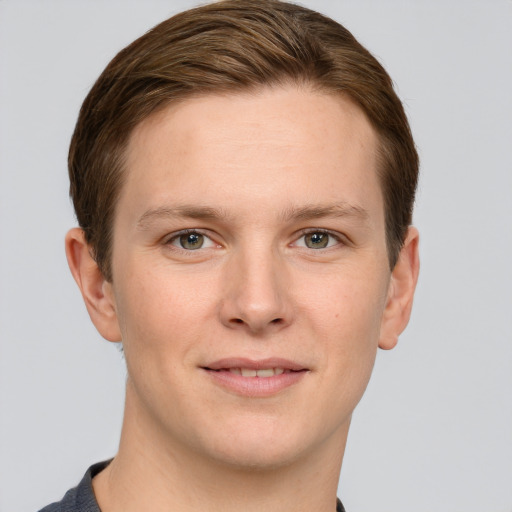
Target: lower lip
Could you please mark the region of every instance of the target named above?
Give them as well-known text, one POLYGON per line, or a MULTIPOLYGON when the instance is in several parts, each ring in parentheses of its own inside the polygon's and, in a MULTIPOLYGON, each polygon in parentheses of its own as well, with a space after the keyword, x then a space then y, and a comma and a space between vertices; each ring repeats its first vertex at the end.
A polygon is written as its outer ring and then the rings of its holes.
POLYGON ((227 390, 242 396, 255 397, 266 397, 274 395, 287 388, 296 384, 305 377, 308 372, 307 370, 301 371, 293 371, 269 377, 246 377, 233 373, 228 370, 222 370, 218 371, 204 369, 214 382, 227 390))

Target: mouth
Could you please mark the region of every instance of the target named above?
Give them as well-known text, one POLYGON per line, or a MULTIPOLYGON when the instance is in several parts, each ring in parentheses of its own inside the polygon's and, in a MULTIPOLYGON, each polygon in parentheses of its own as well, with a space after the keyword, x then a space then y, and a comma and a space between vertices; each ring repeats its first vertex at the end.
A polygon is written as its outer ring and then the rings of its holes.
POLYGON ((201 367, 210 377, 214 383, 235 394, 252 397, 264 397, 274 395, 287 388, 301 381, 310 370, 302 365, 288 360, 280 359, 251 360, 249 359, 231 358, 216 361, 201 367))
POLYGON ((249 368, 225 368, 227 369, 211 370, 214 371, 228 371, 233 374, 240 375, 243 377, 254 377, 265 378, 272 377, 276 375, 280 375, 286 372, 287 374, 293 370, 286 370, 283 368, 265 368, 256 370, 249 368))

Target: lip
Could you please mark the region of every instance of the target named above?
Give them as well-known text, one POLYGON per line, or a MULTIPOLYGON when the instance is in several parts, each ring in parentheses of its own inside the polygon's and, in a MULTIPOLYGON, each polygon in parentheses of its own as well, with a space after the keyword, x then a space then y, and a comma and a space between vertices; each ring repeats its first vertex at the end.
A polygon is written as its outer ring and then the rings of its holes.
POLYGON ((247 358, 225 358, 213 362, 203 366, 203 368, 211 370, 218 370, 234 368, 246 368, 256 370, 268 368, 281 368, 292 371, 296 371, 309 370, 306 367, 298 363, 282 358, 268 358, 259 360, 255 360, 247 358))
POLYGON ((207 364, 201 367, 215 384, 232 393, 248 397, 269 397, 277 394, 285 389, 298 383, 309 373, 310 369, 296 362, 281 358, 271 358, 256 360, 245 358, 225 358, 207 364), (268 377, 246 377, 231 372, 230 369, 240 368, 254 370, 261 370, 271 368, 281 368, 285 372, 268 377))

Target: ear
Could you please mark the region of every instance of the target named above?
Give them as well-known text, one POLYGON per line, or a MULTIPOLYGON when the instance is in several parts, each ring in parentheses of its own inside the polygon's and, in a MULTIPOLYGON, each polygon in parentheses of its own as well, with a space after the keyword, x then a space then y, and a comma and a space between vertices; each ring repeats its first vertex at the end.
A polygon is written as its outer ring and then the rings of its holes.
POLYGON ((83 230, 79 228, 73 228, 67 234, 65 240, 66 254, 70 270, 81 292, 90 317, 100 334, 109 341, 116 342, 122 341, 119 327, 112 284, 105 279, 92 255, 92 251, 86 241, 83 230))
POLYGON ((413 227, 409 227, 405 241, 399 255, 398 260, 391 274, 386 305, 383 315, 379 343, 379 347, 386 350, 394 348, 397 344, 398 338, 408 324, 412 307, 414 293, 417 282, 419 270, 419 235, 417 229, 413 227))

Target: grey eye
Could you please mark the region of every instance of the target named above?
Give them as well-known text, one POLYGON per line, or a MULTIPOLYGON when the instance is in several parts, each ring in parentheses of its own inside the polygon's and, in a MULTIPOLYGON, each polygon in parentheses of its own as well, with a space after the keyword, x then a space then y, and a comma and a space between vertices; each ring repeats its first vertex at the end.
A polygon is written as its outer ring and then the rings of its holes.
POLYGON ((315 232, 304 235, 304 240, 306 247, 313 249, 319 249, 326 248, 329 243, 329 234, 321 232, 315 232))
POLYGON ((204 236, 199 233, 188 233, 180 236, 179 239, 179 243, 182 248, 189 250, 194 250, 199 249, 203 246, 204 242, 204 236))

